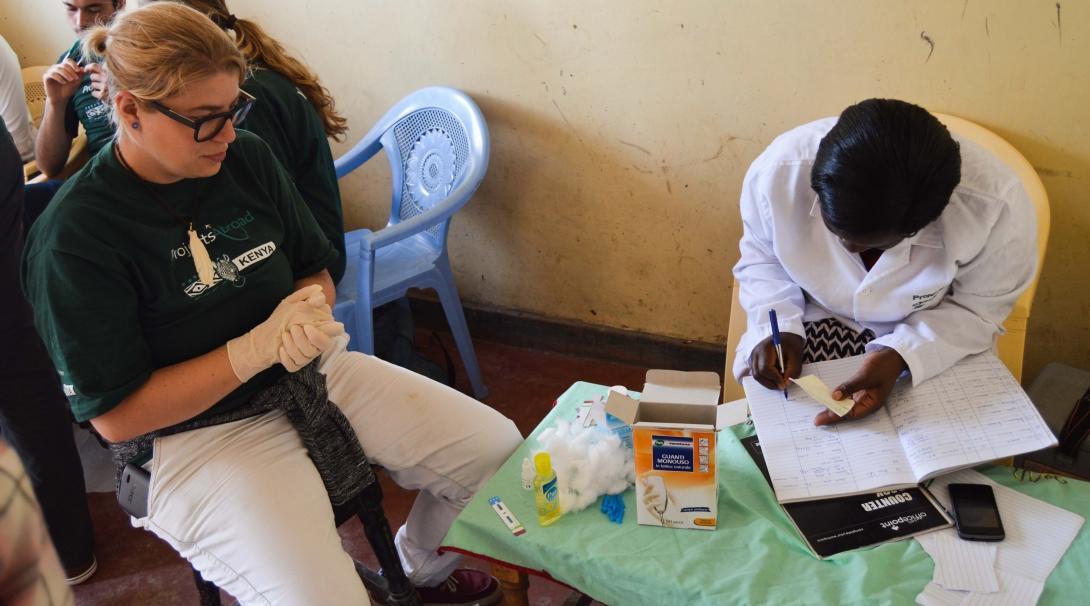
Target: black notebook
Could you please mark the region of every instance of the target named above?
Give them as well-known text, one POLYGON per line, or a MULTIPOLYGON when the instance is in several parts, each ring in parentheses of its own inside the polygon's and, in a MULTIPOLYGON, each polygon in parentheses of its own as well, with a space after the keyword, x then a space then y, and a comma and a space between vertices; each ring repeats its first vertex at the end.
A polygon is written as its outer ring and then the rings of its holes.
MULTIPOLYGON (((916 487, 813 501, 785 503, 781 505, 812 552, 821 559, 846 551, 901 539, 952 526, 951 520, 925 489, 916 487)), ((740 440, 771 487, 771 483, 757 435, 740 440)))

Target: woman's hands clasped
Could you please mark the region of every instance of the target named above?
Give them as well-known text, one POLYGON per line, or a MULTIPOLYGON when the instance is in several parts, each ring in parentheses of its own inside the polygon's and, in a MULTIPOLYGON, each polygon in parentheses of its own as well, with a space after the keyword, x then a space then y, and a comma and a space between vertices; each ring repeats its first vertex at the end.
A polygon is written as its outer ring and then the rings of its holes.
POLYGON ((311 285, 296 291, 281 301, 267 319, 248 332, 227 342, 228 356, 234 373, 240 381, 245 382, 255 375, 277 363, 281 363, 291 372, 297 371, 329 348, 335 337, 345 333, 343 325, 335 321, 321 286, 311 285))

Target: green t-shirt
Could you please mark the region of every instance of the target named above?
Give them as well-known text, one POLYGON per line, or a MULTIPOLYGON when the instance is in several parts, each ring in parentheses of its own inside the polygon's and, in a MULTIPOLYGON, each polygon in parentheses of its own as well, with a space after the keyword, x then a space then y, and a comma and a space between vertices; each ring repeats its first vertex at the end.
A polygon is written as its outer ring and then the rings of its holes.
POLYGON ((345 254, 344 227, 340 193, 331 151, 321 119, 311 102, 294 84, 280 73, 257 66, 243 84, 241 88, 258 99, 240 127, 258 135, 267 143, 291 176, 302 197, 327 237, 341 254, 336 262, 328 268, 335 284, 339 282, 345 270, 345 254))
MULTIPOLYGON (((158 192, 161 203, 115 158, 113 142, 63 185, 29 234, 22 270, 23 287, 35 311, 35 323, 53 359, 77 420, 87 420, 106 413, 143 384, 154 370, 207 353, 265 320, 282 298, 293 292, 295 280, 317 273, 335 261, 338 254, 316 224, 290 180, 265 143, 253 134, 240 130, 218 174, 212 177, 151 186, 158 192), (217 270, 211 287, 197 280, 184 225, 178 219, 191 216, 217 270)), ((277 364, 233 391, 204 414, 235 408, 286 372, 277 364)))
MULTIPOLYGON (((108 116, 108 107, 92 95, 91 88, 90 74, 84 74, 79 87, 65 108, 65 130, 73 139, 78 133, 78 124, 83 123, 87 138, 87 148, 90 155, 95 155, 113 136, 115 129, 108 116)), ((82 40, 77 40, 70 50, 58 59, 59 64, 66 56, 82 66, 91 61, 85 61, 82 52, 82 40)))

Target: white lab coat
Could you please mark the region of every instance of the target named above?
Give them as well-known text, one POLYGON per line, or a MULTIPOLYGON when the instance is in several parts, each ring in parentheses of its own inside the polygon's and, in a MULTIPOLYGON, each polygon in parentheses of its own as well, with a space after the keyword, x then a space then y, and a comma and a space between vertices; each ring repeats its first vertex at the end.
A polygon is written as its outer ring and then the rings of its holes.
POLYGON ((971 141, 961 140, 962 177, 941 217, 884 253, 868 273, 858 254, 849 253, 823 223, 816 192, 810 186, 811 170, 819 142, 837 121, 830 117, 801 126, 779 136, 751 166, 742 185, 741 210, 744 232, 740 244, 741 258, 734 268, 741 304, 747 315, 747 331, 740 340, 733 370, 736 378, 744 374, 753 347, 771 334, 767 310, 776 309, 780 330, 805 336, 802 322, 834 317, 857 331, 868 327, 878 337, 866 347, 868 351, 884 346, 895 349, 904 359, 915 385, 940 373, 967 355, 981 352, 992 346, 1017 298, 1033 280, 1036 262, 1036 221, 1034 209, 1016 174, 998 159, 971 141))

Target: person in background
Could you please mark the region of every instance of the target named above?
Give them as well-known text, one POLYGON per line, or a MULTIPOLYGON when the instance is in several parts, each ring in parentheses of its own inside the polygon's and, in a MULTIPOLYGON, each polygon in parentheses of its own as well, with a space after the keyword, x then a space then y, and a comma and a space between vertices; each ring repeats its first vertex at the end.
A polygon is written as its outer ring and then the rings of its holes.
POLYGON ((63 5, 71 25, 78 38, 73 44, 43 76, 46 98, 45 108, 35 141, 35 158, 38 169, 50 180, 27 185, 24 222, 28 230, 50 202, 61 184, 58 178, 65 167, 73 140, 78 135, 78 127, 82 122, 87 138, 87 153, 93 157, 113 135, 113 128, 107 116, 107 108, 101 101, 107 93, 105 87, 106 77, 99 63, 86 60, 81 51, 81 38, 90 27, 107 22, 124 9, 125 0, 63 0, 63 5))
POLYGON ((340 254, 329 270, 334 283, 338 284, 346 268, 344 228, 340 192, 328 138, 341 139, 347 130, 346 120, 336 112, 333 98, 317 77, 304 63, 288 54, 282 45, 255 22, 231 14, 223 0, 173 0, 189 6, 205 14, 231 37, 251 68, 241 88, 258 99, 242 127, 262 138, 284 166, 323 232, 340 254))
POLYGON ((106 93, 104 88, 105 78, 101 65, 84 57, 81 48, 82 37, 90 27, 106 23, 124 8, 125 0, 63 0, 63 4, 72 28, 79 38, 43 76, 46 95, 46 104, 36 141, 36 161, 41 171, 49 177, 56 177, 63 168, 79 123, 83 124, 87 137, 87 148, 90 155, 97 153, 111 138, 114 130, 107 116, 107 109, 101 100, 106 93))
POLYGON ((0 35, 0 115, 15 143, 22 161, 27 162, 34 159, 34 142, 36 130, 32 122, 26 101, 20 65, 17 55, 4 38, 0 35))
POLYGON ((460 557, 437 549, 454 518, 522 440, 515 425, 498 412, 450 388, 370 356, 348 351, 343 326, 332 320, 333 282, 327 269, 339 254, 318 226, 288 175, 261 138, 235 127, 259 100, 242 90, 247 64, 233 41, 204 14, 175 2, 158 2, 127 12, 85 36, 85 48, 105 63, 116 138, 64 185, 29 235, 21 276, 38 325, 68 392, 77 419, 87 419, 110 443, 118 465, 144 466, 151 476, 146 512, 134 514, 133 521, 168 542, 206 578, 245 604, 366 604, 369 597, 337 535, 330 503, 359 485, 357 456, 320 456, 331 441, 382 466, 397 484, 420 491, 395 541, 407 575, 419 588, 424 604, 492 604, 500 598, 498 582, 484 572, 458 568, 460 557), (329 419, 339 431, 316 434, 312 424, 329 419))
POLYGON ((67 580, 73 584, 84 582, 98 569, 93 550, 93 535, 82 467, 74 439, 67 403, 55 370, 33 323, 33 314, 19 287, 19 262, 23 249, 23 174, 20 156, 4 124, 0 122, 0 285, 0 352, 0 433, 22 460, 39 501, 53 542, 63 563, 67 580))
MULTIPOLYGON (((853 398, 854 406, 844 419, 862 418, 883 406, 898 378, 906 371, 916 385, 948 369, 963 357, 990 349, 1019 295, 1032 283, 1036 264, 1036 214, 1018 176, 998 158, 968 140, 956 141, 941 122, 922 108, 899 100, 870 99, 848 107, 839 117, 818 120, 780 135, 752 164, 743 182, 741 258, 733 269, 749 325, 738 346, 734 368, 736 378, 749 374, 768 389, 785 389, 789 377, 798 377, 803 363, 867 353, 858 373, 832 390, 834 399, 853 398), (767 311, 776 310, 782 337, 783 373, 772 342, 767 311)), ((814 419, 818 426, 838 422, 841 418, 825 410, 814 419)))

